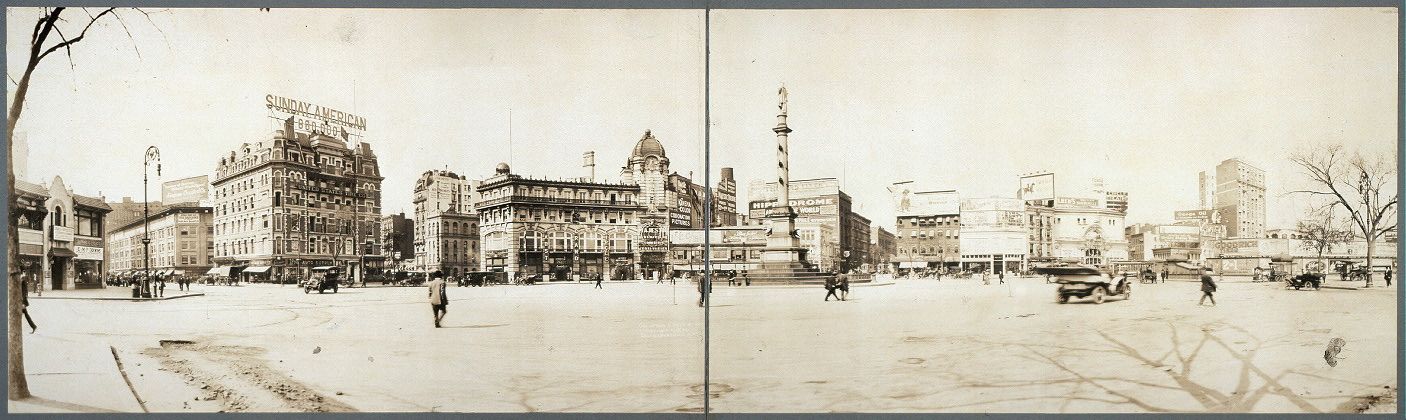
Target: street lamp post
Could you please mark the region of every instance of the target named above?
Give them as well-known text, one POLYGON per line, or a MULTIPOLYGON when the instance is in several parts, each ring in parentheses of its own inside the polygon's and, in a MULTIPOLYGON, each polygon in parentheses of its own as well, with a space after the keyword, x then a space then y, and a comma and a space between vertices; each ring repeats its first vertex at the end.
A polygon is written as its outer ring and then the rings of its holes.
POLYGON ((153 294, 151 289, 152 285, 150 274, 150 264, 149 245, 151 241, 149 237, 149 200, 147 195, 148 191, 148 169, 154 161, 155 162, 157 175, 159 178, 161 166, 159 149, 155 146, 151 146, 145 151, 143 178, 143 219, 144 229, 142 242, 144 247, 143 256, 144 273, 142 297, 151 297, 153 294))

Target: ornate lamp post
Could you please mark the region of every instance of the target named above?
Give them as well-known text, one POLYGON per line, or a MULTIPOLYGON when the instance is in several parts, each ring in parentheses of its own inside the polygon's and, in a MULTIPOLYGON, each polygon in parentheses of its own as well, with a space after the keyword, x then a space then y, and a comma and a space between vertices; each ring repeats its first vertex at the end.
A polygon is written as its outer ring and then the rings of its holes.
POLYGON ((148 185, 148 168, 155 162, 157 175, 159 178, 161 166, 159 149, 155 146, 150 146, 145 153, 143 177, 143 219, 144 229, 142 243, 144 247, 143 256, 144 276, 142 289, 142 297, 151 297, 152 293, 151 286, 149 245, 151 241, 149 237, 149 200, 147 195, 148 185))

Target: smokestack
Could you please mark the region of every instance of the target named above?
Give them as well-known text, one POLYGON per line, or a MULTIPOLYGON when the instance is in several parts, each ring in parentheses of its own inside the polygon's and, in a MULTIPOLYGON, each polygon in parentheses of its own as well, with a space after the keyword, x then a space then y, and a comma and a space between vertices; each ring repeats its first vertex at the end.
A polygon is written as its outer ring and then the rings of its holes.
POLYGON ((583 154, 583 166, 587 171, 587 176, 586 180, 589 182, 595 182, 595 162, 594 158, 595 156, 594 151, 588 151, 583 154))

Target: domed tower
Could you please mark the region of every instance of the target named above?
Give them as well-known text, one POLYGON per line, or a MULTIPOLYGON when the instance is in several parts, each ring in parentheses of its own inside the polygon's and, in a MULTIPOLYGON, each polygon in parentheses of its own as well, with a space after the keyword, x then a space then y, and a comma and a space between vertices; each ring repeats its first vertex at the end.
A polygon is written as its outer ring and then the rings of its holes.
POLYGON ((653 211, 665 205, 665 186, 669 172, 669 160, 660 141, 652 135, 651 130, 646 130, 643 136, 634 147, 626 166, 622 168, 621 176, 622 182, 641 186, 641 204, 653 211))

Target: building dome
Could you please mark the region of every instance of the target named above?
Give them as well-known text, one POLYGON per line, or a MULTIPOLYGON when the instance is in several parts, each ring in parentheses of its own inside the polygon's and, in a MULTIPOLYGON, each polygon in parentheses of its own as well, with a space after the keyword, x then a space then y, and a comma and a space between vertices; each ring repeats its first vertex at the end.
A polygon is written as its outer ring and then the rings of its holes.
POLYGON ((499 162, 495 169, 496 174, 506 174, 510 173, 510 168, 508 164, 499 162))
POLYGON ((650 130, 646 130, 645 134, 637 143, 634 148, 631 156, 634 158, 650 156, 666 157, 664 149, 662 145, 652 134, 650 130))

